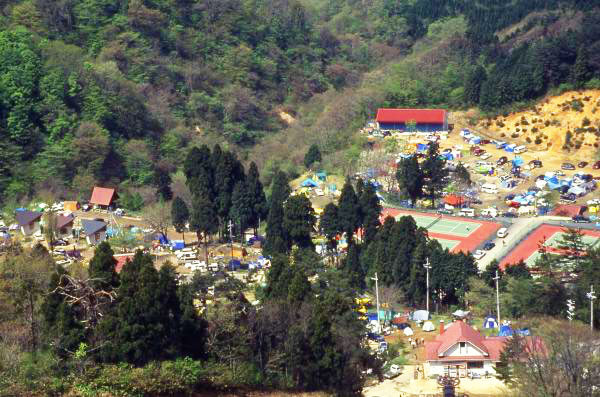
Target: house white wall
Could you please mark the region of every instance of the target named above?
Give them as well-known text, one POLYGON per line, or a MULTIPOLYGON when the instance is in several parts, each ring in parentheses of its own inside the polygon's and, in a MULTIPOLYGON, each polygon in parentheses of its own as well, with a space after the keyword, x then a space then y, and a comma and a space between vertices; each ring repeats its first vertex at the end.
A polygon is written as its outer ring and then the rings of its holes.
POLYGON ((464 342, 464 346, 461 347, 461 342, 457 343, 444 353, 443 357, 449 357, 480 356, 485 359, 485 355, 478 349, 468 342, 464 342))
MULTIPOLYGON (((490 376, 494 376, 496 373, 494 367, 494 363, 490 360, 483 360, 483 368, 468 368, 468 363, 458 360, 454 362, 440 361, 429 361, 424 364, 424 370, 427 377, 435 375, 441 376, 445 375, 448 366, 452 366, 451 372, 455 372, 455 367, 457 365, 462 366, 459 370, 463 376, 466 376, 467 370, 473 373, 477 373, 484 377, 486 373, 490 376)), ((451 374, 455 376, 455 373, 451 374)))
POLYGON ((105 240, 106 236, 106 231, 104 230, 95 233, 91 235, 86 236, 86 239, 89 245, 95 245, 105 240))
POLYGON ((62 239, 62 238, 71 237, 72 235, 72 231, 73 227, 72 224, 70 224, 56 231, 56 237, 62 239))
POLYGON ((28 236, 34 234, 39 231, 40 231, 40 224, 39 220, 26 225, 21 226, 21 230, 22 234, 28 236))

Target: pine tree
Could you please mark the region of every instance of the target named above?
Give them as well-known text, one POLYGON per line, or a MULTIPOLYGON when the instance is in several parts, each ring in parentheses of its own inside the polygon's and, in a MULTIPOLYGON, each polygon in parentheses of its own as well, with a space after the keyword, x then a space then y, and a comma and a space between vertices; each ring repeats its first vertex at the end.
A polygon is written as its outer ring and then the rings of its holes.
POLYGON ((333 203, 330 203, 325 206, 320 221, 320 227, 321 231, 325 236, 327 240, 327 247, 329 251, 336 251, 337 245, 337 236, 342 232, 341 230, 340 223, 337 206, 333 203))
POLYGON ((118 289, 115 309, 106 316, 100 324, 100 332, 104 339, 105 345, 101 353, 101 358, 108 362, 125 362, 137 365, 142 365, 150 361, 164 358, 168 358, 177 352, 178 339, 180 324, 177 318, 180 311, 177 306, 177 299, 173 296, 176 283, 172 269, 167 269, 159 275, 154 266, 151 256, 138 251, 131 262, 126 263, 121 273, 121 284, 118 289))
POLYGON ((252 223, 253 209, 253 205, 251 193, 246 183, 244 182, 237 182, 234 188, 232 196, 231 216, 235 222, 240 228, 240 234, 242 237, 245 230, 252 223))
POLYGON ((297 195, 289 198, 286 202, 284 208, 284 218, 283 225, 292 242, 296 244, 301 248, 312 247, 311 233, 313 232, 316 220, 313 208, 309 199, 304 195, 297 195))
POLYGON ((410 157, 401 159, 397 169, 396 176, 399 186, 400 191, 412 201, 410 202, 414 205, 417 199, 422 196, 424 179, 423 173, 415 155, 410 157))
POLYGON ((348 242, 353 239, 354 233, 358 226, 359 222, 360 207, 353 187, 349 179, 347 179, 342 189, 342 190, 338 206, 338 217, 339 215, 341 229, 345 232, 348 242))
POLYGON ((185 237, 184 233, 186 224, 189 219, 189 211, 187 206, 183 200, 179 197, 175 197, 172 203, 171 214, 173 225, 175 229, 178 233, 182 233, 183 239, 185 242, 185 237))
POLYGON ((369 244, 374 238, 377 232, 380 223, 379 219, 381 214, 381 209, 382 209, 377 196, 375 188, 372 183, 367 183, 359 199, 359 203, 361 208, 363 234, 363 240, 365 244, 369 244))
POLYGON ((577 88, 581 88, 588 80, 590 76, 590 70, 588 56, 585 46, 580 46, 577 51, 576 59, 571 72, 571 78, 573 85, 577 88))
POLYGON ((91 283, 95 288, 107 290, 112 290, 119 285, 119 277, 115 270, 117 262, 114 256, 114 252, 107 241, 103 241, 96 247, 94 256, 90 262, 88 274, 89 273, 89 278, 95 280, 91 283))
POLYGON ((309 148, 307 152, 304 157, 304 164, 309 170, 314 163, 319 163, 322 161, 321 154, 319 148, 316 144, 312 144, 309 148))
POLYGON ((435 208, 435 199, 438 197, 446 183, 445 179, 448 174, 444 158, 439 155, 439 145, 433 141, 429 146, 426 158, 422 165, 423 173, 426 183, 426 190, 428 198, 431 200, 431 208, 435 208))
POLYGON ((256 236, 260 220, 266 218, 268 211, 266 199, 263 186, 260 180, 258 169, 255 163, 253 161, 249 167, 247 178, 247 186, 249 194, 252 200, 252 217, 248 226, 254 227, 254 233, 256 236))
POLYGON ((213 201, 205 195, 198 195, 193 198, 192 207, 190 215, 190 228, 196 232, 198 241, 204 241, 205 259, 206 263, 208 263, 208 242, 209 236, 213 234, 217 231, 218 225, 216 221, 217 219, 217 212, 213 201))
POLYGON ((284 217, 284 212, 283 203, 289 198, 290 190, 286 174, 280 171, 275 176, 273 183, 271 195, 269 201, 269 213, 267 218, 266 233, 266 239, 264 252, 269 255, 273 255, 287 253, 291 247, 288 234, 283 225, 284 217))
POLYGON ((162 200, 167 201, 172 200, 173 194, 170 186, 172 181, 168 171, 164 170, 160 168, 156 168, 154 172, 154 177, 153 179, 154 185, 157 189, 157 197, 162 200))

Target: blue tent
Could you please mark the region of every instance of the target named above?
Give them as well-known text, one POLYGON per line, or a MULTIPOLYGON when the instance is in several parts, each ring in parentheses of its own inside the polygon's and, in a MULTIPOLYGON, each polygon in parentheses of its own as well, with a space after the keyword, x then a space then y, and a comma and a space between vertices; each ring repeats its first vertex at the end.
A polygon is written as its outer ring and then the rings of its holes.
POLYGON ((506 145, 504 148, 504 149, 506 152, 510 152, 510 153, 514 152, 514 150, 516 146, 515 144, 510 144, 512 145, 506 145))
POLYGON ((417 144, 417 151, 420 152, 426 152, 428 149, 428 145, 426 144, 417 144))
POLYGON ((469 140, 469 144, 473 145, 476 144, 480 144, 481 140, 481 138, 476 136, 474 136, 469 140))
POLYGON ((321 171, 317 173, 316 172, 316 176, 319 180, 324 181, 327 179, 327 173, 323 171, 321 171))
POLYGON ((502 325, 500 328, 498 335, 499 336, 503 336, 507 337, 508 336, 512 336, 514 333, 513 329, 509 326, 511 325, 502 325))
POLYGON ((497 149, 501 149, 506 148, 504 147, 508 144, 505 142, 496 142, 496 147, 497 149))
POLYGON ((446 152, 448 153, 442 153, 442 156, 447 160, 452 160, 454 159, 454 155, 453 157, 452 153, 446 152))
POLYGON ((483 326, 483 328, 487 329, 498 328, 498 324, 495 316, 489 315, 484 319, 483 326))
POLYGON ((174 250, 180 250, 185 248, 185 244, 183 240, 171 240, 171 248, 174 250))
POLYGON ((530 336, 531 334, 529 329, 528 328, 524 328, 522 329, 518 329, 514 332, 517 334, 521 336, 530 336))
POLYGON ((18 208, 17 207, 16 212, 21 212, 28 211, 24 208, 18 208))
POLYGON ((165 235, 161 233, 157 233, 155 236, 155 239, 158 240, 161 245, 167 245, 169 244, 169 240, 168 239, 165 235))
POLYGON ((308 178, 301 183, 302 188, 303 187, 318 187, 318 183, 313 180, 314 179, 308 178))
POLYGON ((518 156, 516 156, 512 161, 513 166, 517 167, 522 165, 524 162, 522 158, 518 156))

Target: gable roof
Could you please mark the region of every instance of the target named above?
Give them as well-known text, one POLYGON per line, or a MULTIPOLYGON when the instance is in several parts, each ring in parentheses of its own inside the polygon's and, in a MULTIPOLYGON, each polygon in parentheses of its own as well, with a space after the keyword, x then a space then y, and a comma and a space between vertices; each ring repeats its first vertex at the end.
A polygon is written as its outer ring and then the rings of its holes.
POLYGON ((127 262, 133 260, 135 254, 118 254, 113 256, 116 261, 115 269, 116 273, 120 273, 127 262))
POLYGON ((82 226, 86 234, 87 235, 91 235, 101 230, 107 226, 107 223, 100 221, 84 219, 82 219, 82 226))
POLYGON ((90 199, 90 203, 98 205, 102 205, 107 206, 111 204, 114 198, 115 193, 115 189, 109 188, 98 187, 94 187, 91 198, 90 199))
POLYGON ((42 212, 28 211, 17 211, 15 217, 16 220, 20 227, 21 226, 25 226, 33 222, 38 220, 42 217, 43 213, 42 212))
POLYGON ((65 216, 61 215, 57 216, 56 225, 57 228, 60 229, 74 222, 74 216, 72 214, 65 216))
POLYGON ((446 110, 440 109, 389 109, 381 108, 377 110, 376 120, 380 123, 403 123, 413 120, 418 123, 435 123, 444 124, 446 117, 446 110))
POLYGON ((426 359, 436 361, 447 359, 482 360, 482 356, 472 357, 444 357, 444 353, 460 342, 465 342, 470 344, 483 353, 486 359, 498 361, 506 338, 501 337, 485 338, 478 332, 463 321, 456 321, 446 328, 442 334, 436 336, 434 341, 425 343, 426 359))

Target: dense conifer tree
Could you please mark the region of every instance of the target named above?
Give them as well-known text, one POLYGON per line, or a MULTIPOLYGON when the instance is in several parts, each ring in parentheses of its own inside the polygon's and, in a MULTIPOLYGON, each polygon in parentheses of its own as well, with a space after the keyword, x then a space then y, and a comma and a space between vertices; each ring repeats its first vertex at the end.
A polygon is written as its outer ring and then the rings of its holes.
POLYGON ((316 163, 320 163, 322 160, 320 151, 318 145, 314 144, 312 144, 309 148, 307 152, 304 157, 304 165, 308 168, 310 169, 312 165, 316 163))
POLYGON ((313 247, 311 238, 311 234, 314 230, 316 220, 313 208, 311 202, 306 196, 301 194, 289 198, 286 202, 284 208, 284 216, 283 225, 289 236, 291 242, 296 244, 301 248, 313 247))
POLYGON ((190 216, 188 208, 185 202, 179 197, 175 197, 172 203, 171 214, 172 222, 174 227, 177 232, 182 233, 184 240, 185 238, 184 232, 186 224, 189 220, 189 216, 190 216))
POLYGON ((422 166, 424 177, 426 181, 426 190, 428 198, 431 200, 431 207, 434 208, 436 199, 440 194, 446 183, 445 179, 448 174, 444 158, 439 155, 439 145, 433 141, 429 146, 426 158, 422 166))
POLYGON ((402 158, 398 166, 396 174, 396 178, 398 182, 400 190, 404 195, 410 199, 412 204, 414 205, 417 199, 423 195, 423 172, 415 155, 408 158, 402 158))
POLYGON ((257 230, 261 219, 263 220, 266 218, 268 211, 267 203, 263 186, 260 180, 258 169, 255 163, 253 161, 249 167, 246 181, 249 195, 251 197, 252 207, 252 216, 249 225, 254 228, 255 235, 257 234, 257 230))
POLYGON ((359 204, 361 209, 363 234, 363 240, 365 244, 369 244, 374 238, 377 232, 380 223, 379 219, 381 214, 381 209, 382 209, 377 196, 375 188, 372 183, 367 183, 363 190, 361 195, 359 198, 359 204))
POLYGON ((289 198, 290 190, 286 174, 280 171, 275 175, 271 195, 269 201, 269 213, 267 218, 266 233, 266 241, 264 249, 265 253, 271 255, 287 253, 291 246, 287 231, 284 227, 284 210, 283 203, 289 198))
POLYGON ((338 205, 338 213, 341 229, 346 233, 346 237, 348 241, 352 240, 355 232, 360 222, 360 206, 354 189, 349 179, 347 179, 343 187, 338 205))
POLYGON ((172 200, 173 194, 170 186, 172 181, 168 171, 157 167, 154 172, 154 185, 157 189, 157 197, 165 201, 172 200))
POLYGON ((232 196, 232 204, 230 213, 235 225, 239 227, 241 237, 247 227, 251 226, 253 214, 253 205, 251 193, 246 183, 241 181, 235 184, 232 196))
POLYGON ((92 283, 95 288, 107 290, 111 290, 117 287, 119 283, 119 277, 115 269, 117 262, 114 256, 114 252, 107 241, 103 241, 96 247, 94 256, 90 262, 89 269, 89 277, 94 280, 92 283))

